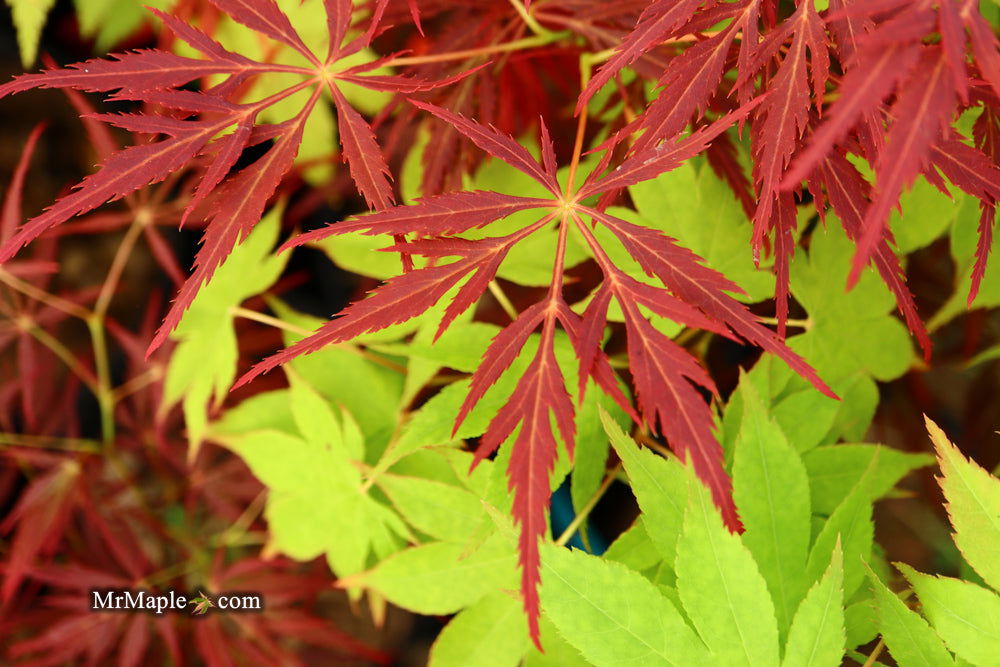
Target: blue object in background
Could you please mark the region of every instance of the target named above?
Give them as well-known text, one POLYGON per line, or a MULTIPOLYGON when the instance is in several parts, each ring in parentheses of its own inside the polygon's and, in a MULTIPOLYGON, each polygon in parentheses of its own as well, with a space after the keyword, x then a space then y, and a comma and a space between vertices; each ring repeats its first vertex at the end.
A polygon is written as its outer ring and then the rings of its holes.
MULTIPOLYGON (((567 478, 552 496, 550 518, 553 535, 557 537, 572 523, 576 516, 572 501, 569 478, 567 478)), ((600 556, 608 547, 607 541, 588 519, 584 523, 589 544, 589 549, 584 543, 579 530, 574 533, 567 545, 600 556)))

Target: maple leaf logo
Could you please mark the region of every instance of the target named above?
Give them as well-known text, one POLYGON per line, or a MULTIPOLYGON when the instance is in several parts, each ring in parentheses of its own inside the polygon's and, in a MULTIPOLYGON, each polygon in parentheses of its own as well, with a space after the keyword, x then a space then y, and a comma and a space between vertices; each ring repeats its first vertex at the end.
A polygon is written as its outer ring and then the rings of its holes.
POLYGON ((199 596, 194 598, 187 603, 190 605, 196 605, 190 614, 194 615, 204 615, 211 608, 216 606, 209 596, 202 591, 199 591, 199 596))

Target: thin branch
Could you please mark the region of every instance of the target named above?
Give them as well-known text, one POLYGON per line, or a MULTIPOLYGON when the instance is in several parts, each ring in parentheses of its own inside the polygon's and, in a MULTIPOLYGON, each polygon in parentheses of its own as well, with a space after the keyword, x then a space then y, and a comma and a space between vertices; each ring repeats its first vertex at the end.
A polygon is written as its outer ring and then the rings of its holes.
POLYGON ((878 642, 871 653, 868 657, 862 667, 872 667, 886 646, 884 640, 881 636, 878 642))
POLYGON ((79 362, 69 349, 59 340, 40 327, 33 326, 27 329, 28 333, 58 357, 97 397, 99 393, 99 383, 93 374, 79 362))
POLYGON ((101 453, 101 444, 94 440, 74 438, 64 438, 11 433, 0 433, 0 446, 23 447, 69 451, 97 454, 101 453))
POLYGON ((38 288, 31 284, 18 278, 0 266, 0 281, 17 291, 35 300, 50 306, 67 314, 82 320, 88 319, 91 313, 88 309, 38 288))
MULTIPOLYGON (((241 307, 232 307, 229 312, 235 316, 255 321, 302 336, 311 335, 311 331, 271 316, 241 307)), ((371 362, 399 373, 406 373, 406 367, 352 345, 344 343, 331 345, 358 355, 371 362)))
POLYGON ((512 321, 517 319, 518 313, 509 299, 496 280, 491 280, 488 286, 491 293, 508 316, 512 321))
POLYGON ((569 541, 596 506, 616 478, 622 467, 620 463, 607 474, 601 485, 582 508, 555 542, 556 545, 563 546, 569 541))
MULTIPOLYGON (((565 199, 569 202, 575 191, 575 179, 581 157, 588 116, 586 107, 580 114, 578 120, 572 157, 565 189, 565 199)), ((586 89, 591 77, 591 59, 585 54, 580 56, 579 62, 580 70, 580 87, 581 91, 586 89)))
POLYGON ((235 316, 265 324, 298 335, 307 336, 313 333, 309 330, 265 314, 241 307, 231 307, 230 312, 235 316))
POLYGON ((550 36, 552 32, 541 25, 538 21, 525 7, 522 0, 509 0, 510 4, 522 19, 527 26, 535 35, 542 36, 550 36))
POLYGON ((552 33, 537 35, 499 44, 476 48, 436 54, 395 58, 387 62, 386 66, 400 67, 467 59, 479 56, 484 56, 528 49, 546 45, 571 35, 567 32, 552 33))
POLYGON ((162 368, 158 366, 154 366, 143 373, 129 380, 113 390, 114 398, 116 403, 134 393, 159 380, 163 377, 163 372, 162 368))

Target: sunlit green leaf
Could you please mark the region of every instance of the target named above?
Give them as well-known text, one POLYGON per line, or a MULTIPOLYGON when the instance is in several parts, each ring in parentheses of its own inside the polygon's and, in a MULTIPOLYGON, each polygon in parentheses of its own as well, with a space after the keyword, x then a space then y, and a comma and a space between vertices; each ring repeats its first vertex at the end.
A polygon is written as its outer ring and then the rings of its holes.
POLYGON ((752 227, 739 203, 727 185, 718 178, 705 163, 699 167, 690 161, 653 179, 628 187, 643 225, 661 230, 706 260, 707 265, 719 271, 746 291, 747 296, 733 295, 740 299, 753 303, 773 296, 775 282, 773 272, 766 267, 758 268, 754 266, 750 245, 752 227))
POLYGON ((164 402, 170 406, 182 398, 189 441, 195 449, 205 434, 208 406, 219 405, 226 396, 235 378, 238 349, 233 323, 233 310, 246 299, 262 292, 272 285, 281 273, 288 258, 287 254, 273 256, 272 250, 277 240, 283 206, 272 208, 245 241, 237 246, 213 275, 211 280, 201 288, 170 338, 179 342, 171 357, 165 381, 164 402))
POLYGON ((975 665, 987 665, 1000 663, 1000 597, 994 592, 975 584, 948 577, 936 577, 920 573, 900 563, 899 568, 909 581, 920 601, 924 614, 949 648, 959 656, 975 665))
POLYGON ((460 543, 438 542, 406 549, 383 561, 373 569, 351 578, 347 585, 359 586, 376 591, 392 603, 416 613, 438 615, 455 613, 490 593, 502 589, 516 590, 518 580, 514 547, 499 537, 494 537, 473 551, 460 543))
POLYGON ((549 545, 542 549, 542 580, 541 599, 543 610, 565 639, 596 665, 674 665, 678 667, 708 663, 710 657, 701 641, 687 625, 673 604, 648 580, 620 564, 600 559, 580 552, 549 545))
POLYGON ((782 664, 786 667, 840 666, 842 661, 846 639, 842 590, 843 574, 842 555, 838 547, 834 552, 832 560, 824 576, 808 592, 796 611, 789 631, 782 664))
POLYGON ((22 65, 27 68, 34 64, 42 31, 50 10, 55 4, 55 0, 6 0, 7 5, 11 8, 13 22, 16 29, 18 43, 22 65))
POLYGON ((601 418, 615 451, 621 459, 642 512, 642 524, 658 550, 661 557, 672 565, 675 559, 677 546, 688 500, 688 477, 683 467, 674 459, 663 458, 646 449, 640 449, 606 413, 602 411, 601 418))
POLYGON ((481 521, 487 520, 480 501, 476 496, 464 489, 433 480, 384 474, 378 478, 378 484, 386 493, 405 520, 421 532, 441 540, 461 541, 469 537, 481 521))
POLYGON ((955 531, 954 536, 955 542, 967 561, 984 580, 995 590, 1000 590, 1000 481, 978 465, 965 457, 947 438, 937 425, 927 419, 927 428, 934 443, 943 476, 939 480, 947 502, 948 512, 955 531))
POLYGON ((523 612, 519 600, 503 592, 494 592, 464 609, 449 622, 437 637, 431 650, 429 663, 430 667, 463 667, 470 665, 489 667, 516 667, 526 652, 529 642, 524 626, 523 612))
POLYGON ((920 615, 906 606, 902 600, 882 583, 876 575, 869 571, 869 575, 875 596, 880 631, 890 653, 901 667, 945 667, 955 664, 940 638, 920 615))
POLYGON ((726 529, 706 487, 692 477, 689 485, 689 496, 683 522, 683 531, 677 544, 676 571, 678 592, 688 616, 712 653, 716 664, 772 666, 779 663, 778 629, 774 607, 767 586, 750 552, 737 537, 726 529))
POLYGON ((810 490, 805 468, 798 454, 788 443, 778 425, 767 417, 764 405, 751 381, 744 375, 740 384, 744 405, 742 428, 736 442, 733 470, 733 493, 744 527, 743 542, 753 555, 774 601, 780 637, 784 637, 797 607, 807 587, 805 568, 810 539, 810 490))
POLYGON ((813 502, 813 512, 828 516, 844 499, 874 461, 874 467, 870 474, 871 493, 877 498, 889 492, 895 484, 912 470, 931 464, 934 459, 928 455, 907 453, 889 447, 867 444, 840 444, 820 447, 806 453, 803 458, 808 473, 813 502))

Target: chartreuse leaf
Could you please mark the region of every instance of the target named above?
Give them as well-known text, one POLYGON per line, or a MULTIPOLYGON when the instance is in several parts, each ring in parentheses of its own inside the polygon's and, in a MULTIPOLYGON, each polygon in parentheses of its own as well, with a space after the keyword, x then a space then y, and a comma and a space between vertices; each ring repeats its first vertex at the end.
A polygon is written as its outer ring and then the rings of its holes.
POLYGON ((442 447, 436 450, 450 465, 459 482, 478 497, 483 497, 486 493, 492 478, 494 462, 490 460, 479 460, 473 470, 474 453, 451 448, 442 447))
MULTIPOLYGON (((767 406, 770 415, 784 433, 789 444, 801 453, 813 448, 819 444, 827 437, 841 408, 841 402, 821 394, 807 382, 796 375, 784 364, 771 355, 764 355, 756 365, 746 374, 767 406), (801 419, 802 414, 810 414, 810 419, 801 419)), ((720 436, 729 453, 742 426, 743 410, 743 393, 739 388, 731 396, 724 412, 720 436)), ((845 404, 848 399, 841 393, 845 404)))
POLYGON ((744 527, 743 543, 751 552, 774 600, 779 636, 783 638, 791 623, 793 614, 807 588, 805 569, 810 539, 810 492, 806 470, 797 452, 789 445, 777 424, 767 416, 765 406, 752 383, 744 374, 740 384, 743 400, 742 428, 736 441, 733 469, 733 492, 744 527))
MULTIPOLYGON (((449 460, 441 454, 448 450, 447 446, 423 449, 403 458, 388 470, 393 474, 399 476, 420 478, 439 482, 453 486, 461 486, 463 480, 456 474, 449 460)), ((371 479, 378 482, 378 475, 372 475, 371 479)))
POLYGON ((621 564, 601 559, 584 553, 549 544, 542 546, 542 574, 541 603, 544 612, 565 639, 595 665, 674 665, 678 667, 711 663, 711 657, 702 642, 685 622, 675 606, 648 580, 621 564))
MULTIPOLYGON (((460 409, 469 392, 469 380, 460 380, 449 384, 420 408, 405 425, 399 438, 394 441, 376 467, 377 471, 385 470, 407 455, 424 447, 443 445, 461 439, 472 438, 482 435, 491 421, 510 396, 519 378, 534 356, 540 336, 532 335, 516 359, 472 409, 453 437, 452 432, 460 409)), ((565 377, 569 377, 573 354, 571 345, 565 335, 558 335, 555 342, 556 356, 565 377)))
POLYGON ((411 343, 379 344, 371 345, 372 349, 388 354, 426 360, 441 366, 465 372, 472 372, 479 366, 490 343, 500 330, 497 326, 485 323, 466 321, 453 323, 434 341, 438 323, 431 320, 426 328, 429 335, 411 343))
POLYGON ((855 287, 849 291, 830 289, 831 285, 845 284, 855 249, 836 220, 827 220, 827 224, 813 232, 808 253, 797 253, 791 267, 791 288, 794 295, 809 313, 810 325, 807 332, 790 340, 791 346, 808 360, 828 382, 861 371, 879 380, 886 381, 899 377, 908 369, 913 357, 912 345, 904 325, 890 314, 895 306, 894 298, 873 269, 866 270, 855 287))
POLYGON ((791 292, 809 313, 807 332, 789 339, 789 346, 804 357, 842 398, 835 424, 840 434, 852 440, 862 437, 874 410, 878 397, 873 379, 883 381, 895 379, 905 373, 914 359, 913 347, 905 326, 893 314, 895 299, 872 268, 864 270, 857 285, 849 291, 829 286, 846 284, 855 247, 846 237, 838 221, 828 218, 826 225, 815 230, 810 239, 809 251, 796 253, 790 272, 791 292))
POLYGON ((431 649, 429 663, 430 667, 463 667, 470 665, 489 667, 517 667, 528 648, 529 640, 523 629, 523 614, 520 602, 506 592, 496 591, 486 596, 460 612, 448 623, 438 636, 431 649))
POLYGON ((471 373, 477 368, 492 338, 499 330, 496 326, 471 321, 473 308, 459 315, 439 337, 438 331, 441 318, 447 306, 448 300, 444 299, 424 313, 414 335, 408 343, 371 344, 368 348, 383 354, 407 357, 406 375, 402 400, 408 405, 434 376, 444 367, 471 373))
POLYGON ((947 438, 937 425, 926 418, 926 426, 935 447, 942 474, 939 482, 946 499, 948 511, 954 530, 955 543, 973 569, 995 590, 1000 591, 1000 481, 975 463, 966 458, 947 438))
POLYGON ((872 597, 847 605, 844 612, 846 635, 846 647, 851 650, 874 640, 878 634, 877 612, 872 597))
POLYGON ((796 611, 789 630, 782 665, 786 667, 816 667, 825 666, 836 667, 841 664, 846 641, 843 596, 843 570, 842 553, 838 546, 834 551, 832 559, 826 573, 808 592, 796 611))
POLYGON ((148 0, 140 3, 133 0, 73 0, 81 34, 86 37, 93 37, 95 52, 105 52, 121 42, 136 31, 144 21, 158 21, 151 12, 146 11, 143 7, 150 7, 166 11, 172 5, 171 0, 148 0))
POLYGON ((976 665, 1000 665, 1000 597, 994 592, 972 583, 953 578, 933 576, 920 573, 905 565, 897 564, 900 570, 910 583, 920 602, 924 614, 949 648, 962 658, 976 665))
POLYGON ((540 651, 533 645, 529 646, 528 651, 523 663, 523 667, 589 667, 592 663, 581 656, 580 652, 565 640, 548 617, 543 615, 540 621, 540 632, 541 642, 544 652, 540 651))
POLYGON ((291 402, 291 412, 298 431, 307 442, 337 442, 350 460, 364 460, 364 440, 359 428, 349 413, 342 413, 339 419, 324 398, 289 368, 285 371, 289 378, 291 386, 289 398, 291 402), (339 440, 331 440, 340 434, 339 440))
POLYGON ((213 438, 218 436, 235 435, 261 430, 277 430, 293 436, 299 433, 292 414, 290 394, 289 390, 285 389, 259 393, 245 399, 235 406, 229 409, 218 419, 209 425, 206 437, 213 438))
POLYGON ((49 12, 55 4, 55 0, 6 0, 7 5, 11 8, 13 22, 17 33, 17 38, 22 64, 27 70, 35 61, 42 30, 45 24, 49 12))
POLYGON ((786 436, 789 443, 799 453, 806 452, 820 444, 833 425, 840 408, 840 403, 820 393, 803 381, 795 383, 802 388, 782 394, 773 406, 772 416, 786 436), (809 419, 803 419, 802 415, 809 415, 809 419))
MULTIPOLYGON (((476 437, 484 433, 492 417, 510 394, 517 379, 516 373, 508 372, 494 385, 471 411, 453 437, 452 432, 459 410, 469 391, 469 380, 459 380, 448 385, 417 410, 403 428, 401 436, 393 442, 378 465, 376 470, 384 470, 407 455, 422 448, 450 443, 460 439, 476 437)), ((516 360, 514 366, 520 364, 516 360)))
POLYGON ((871 489, 873 472, 876 467, 876 457, 847 496, 834 510, 814 540, 807 563, 807 581, 812 582, 817 580, 827 566, 839 541, 844 557, 844 597, 849 600, 860 585, 864 577, 863 563, 870 560, 874 535, 872 516, 874 498, 871 489))
POLYGON ((911 189, 900 196, 900 210, 894 210, 890 217, 889 223, 898 253, 908 254, 931 243, 945 232, 956 219, 960 208, 955 198, 977 201, 954 188, 949 188, 953 193, 954 198, 946 195, 925 179, 921 178, 916 180, 911 189))
POLYGON ((778 629, 774 606, 765 582, 749 550, 741 543, 740 538, 726 529, 707 488, 689 474, 689 495, 683 523, 683 531, 678 541, 676 562, 677 590, 688 616, 712 653, 714 664, 771 666, 779 663, 778 629))
POLYGON ((464 545, 450 542, 438 542, 409 548, 384 560, 374 568, 340 582, 340 586, 359 586, 376 592, 398 606, 416 613, 431 615, 453 614, 470 605, 488 594, 501 589, 516 590, 518 584, 517 559, 514 546, 495 534, 474 550, 464 545))
POLYGON ((390 245, 384 237, 369 236, 358 233, 347 233, 328 236, 312 244, 324 252, 338 267, 356 274, 381 280, 385 280, 402 273, 402 261, 399 253, 378 251, 390 245))
POLYGON ((688 503, 688 477, 683 467, 674 459, 663 458, 646 449, 640 449, 632 439, 625 434, 614 420, 602 409, 600 416, 605 429, 616 452, 622 461, 634 494, 642 511, 641 518, 642 524, 659 553, 660 557, 673 567, 677 551, 677 546, 685 515, 685 508, 688 503))
POLYGON ((897 482, 914 469, 931 464, 934 459, 928 455, 907 453, 888 447, 871 444, 838 444, 819 447, 804 454, 803 459, 809 478, 814 513, 824 515, 832 513, 862 477, 870 465, 874 464, 869 481, 871 492, 875 498, 881 497, 890 491, 897 482))
POLYGON ((277 239, 283 206, 276 206, 264 217, 244 242, 235 247, 207 284, 201 288, 170 338, 179 342, 173 353, 166 374, 164 404, 169 407, 182 398, 192 457, 205 434, 207 406, 221 404, 235 379, 238 350, 233 324, 232 310, 249 297, 259 294, 272 285, 280 275, 288 258, 287 254, 275 256, 270 254, 277 239))
POLYGON ((405 520, 416 529, 432 537, 442 540, 460 542, 468 538, 486 517, 479 498, 467 490, 434 480, 383 474, 377 478, 378 485, 386 493, 405 520))
POLYGON ((647 532, 645 523, 639 518, 610 545, 603 555, 603 559, 619 562, 638 572, 642 572, 657 566, 663 559, 647 532))
POLYGON ((746 250, 750 244, 752 229, 739 203, 728 186, 717 177, 707 165, 688 161, 677 168, 652 179, 633 185, 628 188, 639 215, 638 221, 645 226, 660 230, 703 258, 708 266, 720 272, 741 287, 747 294, 734 296, 742 301, 756 302, 773 296, 775 281, 772 270, 754 267, 751 253, 746 250))
MULTIPOLYGON (((897 250, 903 256, 928 245, 943 234, 957 217, 960 206, 956 204, 955 198, 962 200, 968 198, 978 202, 955 188, 947 188, 952 196, 946 195, 924 178, 920 178, 913 183, 909 190, 900 194, 899 207, 891 212, 888 224, 897 250)), ((869 164, 864 159, 851 155, 848 160, 860 171, 867 181, 873 182, 877 181, 869 164)))
MULTIPOLYGON (((975 262, 975 254, 979 236, 978 231, 980 212, 977 200, 967 197, 962 200, 955 223, 952 227, 950 237, 951 253, 956 265, 956 283, 953 294, 943 306, 933 315, 928 323, 928 329, 934 331, 966 311, 972 272, 975 262)), ((977 296, 971 305, 972 308, 989 308, 1000 304, 1000 269, 997 262, 988 262, 977 296)), ((994 234, 990 253, 994 258, 1000 251, 1000 234, 994 234)))
POLYGON ((363 458, 365 443, 360 429, 348 413, 335 409, 298 375, 289 369, 290 389, 251 397, 233 409, 212 425, 209 435, 238 454, 269 491, 265 510, 270 536, 268 550, 280 552, 299 560, 309 560, 325 554, 331 568, 338 577, 353 574, 365 569, 370 557, 383 558, 398 550, 411 535, 406 526, 395 513, 366 494, 355 462, 363 458), (276 408, 277 420, 266 412, 279 401, 284 401, 286 414, 276 408))
POLYGON ((571 477, 571 497, 574 509, 579 512, 599 488, 606 474, 606 465, 609 449, 609 439, 601 421, 600 410, 606 411, 621 422, 627 419, 623 411, 610 397, 591 382, 586 391, 584 399, 576 412, 576 443, 574 455, 574 465, 571 477))
MULTIPOLYGON (((365 357, 352 345, 327 347, 309 355, 298 357, 290 363, 293 370, 332 404, 345 407, 361 428, 365 438, 367 455, 372 459, 380 455, 396 427, 397 411, 402 391, 403 379, 402 373, 365 357)), ((319 325, 320 320, 298 313, 274 299, 268 303, 282 320, 301 328, 311 330, 319 325)), ((304 336, 285 330, 285 344, 290 345, 304 336)))
POLYGON ((920 615, 906 606, 900 598, 885 586, 874 572, 867 570, 874 591, 880 631, 891 655, 901 667, 943 667, 956 664, 940 638, 920 615))

